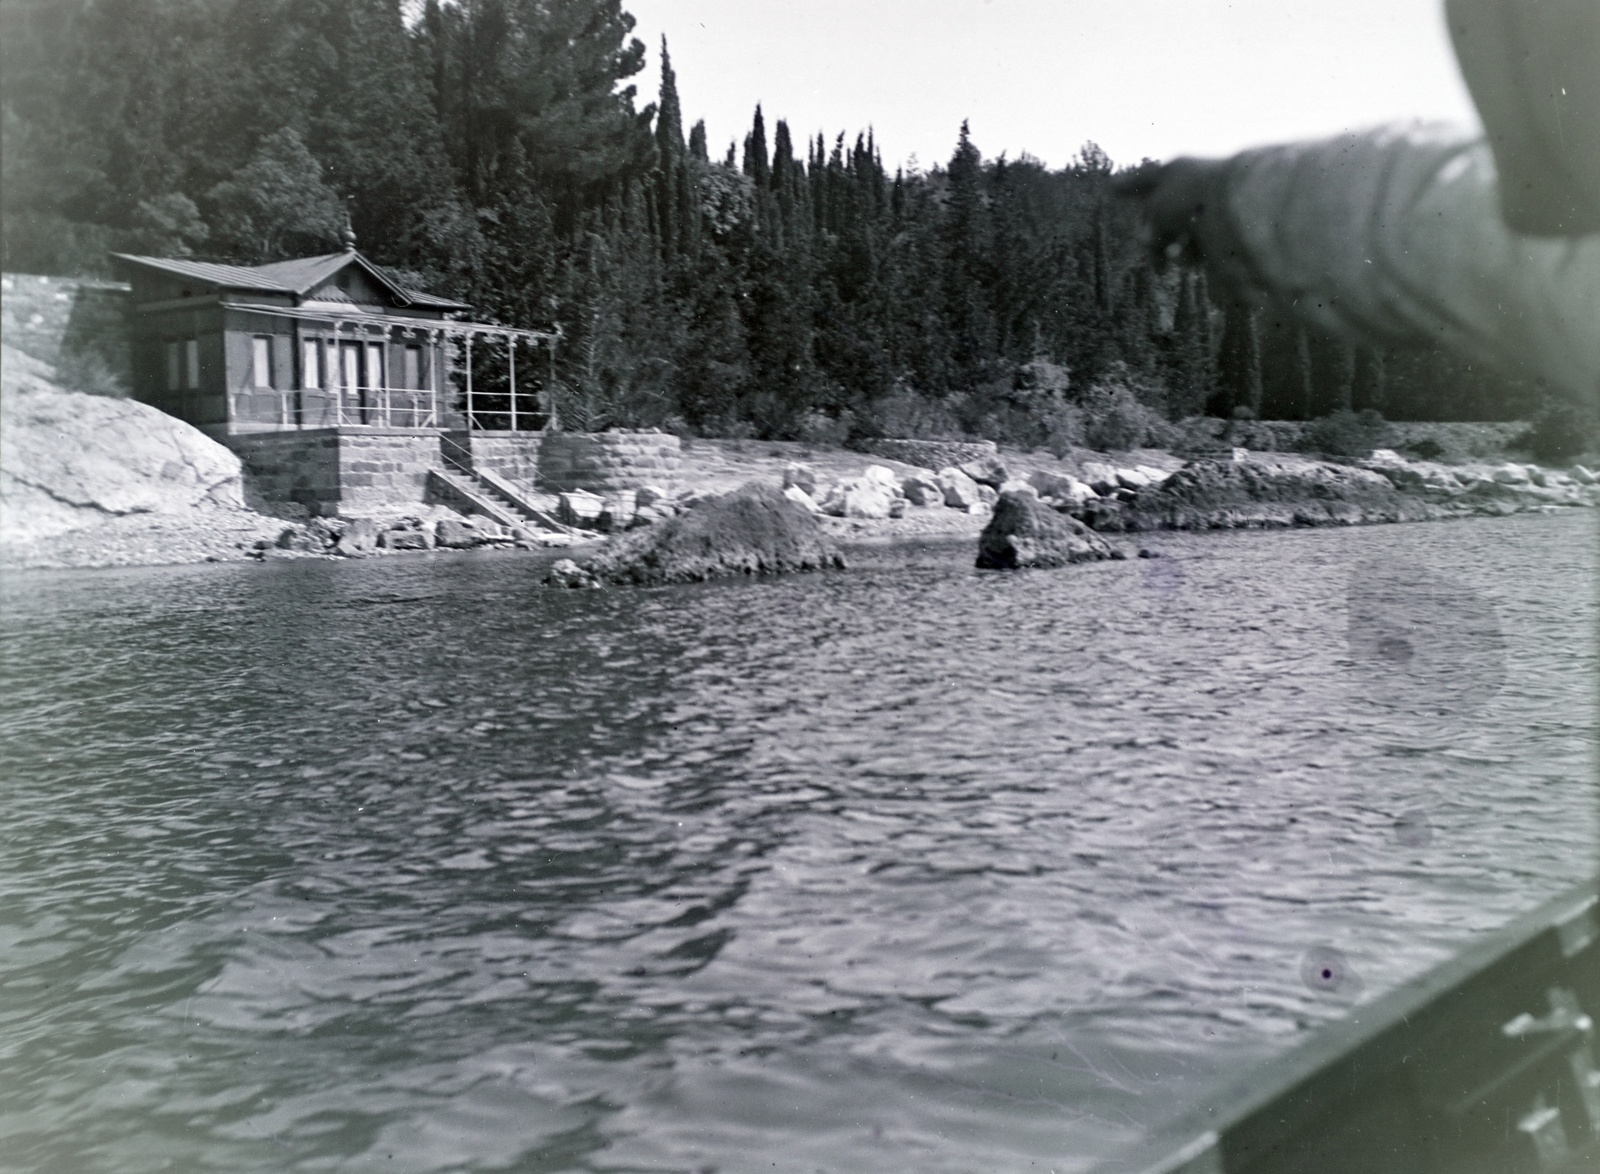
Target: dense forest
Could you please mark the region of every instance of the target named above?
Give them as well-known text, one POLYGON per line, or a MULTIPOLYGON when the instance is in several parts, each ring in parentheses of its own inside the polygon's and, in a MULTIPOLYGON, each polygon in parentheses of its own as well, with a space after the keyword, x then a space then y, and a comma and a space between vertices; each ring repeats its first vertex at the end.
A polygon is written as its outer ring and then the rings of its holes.
POLYGON ((249 263, 334 249, 348 215, 365 254, 415 285, 468 299, 487 320, 564 332, 557 363, 541 375, 547 405, 564 427, 655 426, 691 433, 843 442, 880 435, 980 435, 1024 445, 1152 440, 1169 421, 1199 414, 1305 420, 1354 407, 1398 418, 1515 418, 1536 406, 1530 389, 1432 352, 1363 352, 1213 297, 1200 272, 1153 268, 1139 247, 1135 212, 1108 192, 1116 167, 1093 143, 1059 171, 1028 157, 985 159, 963 125, 948 162, 927 172, 887 168, 872 132, 801 137, 757 108, 743 141, 715 149, 700 122, 686 129, 667 44, 661 46, 656 101, 639 104, 647 52, 617 0, 218 0, 0 0, 4 269, 26 273, 104 274, 109 250, 249 263))

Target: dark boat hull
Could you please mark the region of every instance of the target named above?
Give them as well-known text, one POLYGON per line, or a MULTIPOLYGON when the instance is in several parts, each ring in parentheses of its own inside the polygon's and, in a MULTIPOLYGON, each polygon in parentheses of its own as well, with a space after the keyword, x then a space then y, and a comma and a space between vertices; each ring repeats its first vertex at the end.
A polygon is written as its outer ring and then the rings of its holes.
POLYGON ((1600 1014, 1600 883, 1588 881, 1411 983, 1364 1007, 1278 1060, 1213 1090, 1194 1109, 1158 1130, 1139 1146, 1097 1169, 1096 1174, 1540 1174, 1600 1170, 1600 1075, 1595 1072, 1591 1013, 1600 1014))

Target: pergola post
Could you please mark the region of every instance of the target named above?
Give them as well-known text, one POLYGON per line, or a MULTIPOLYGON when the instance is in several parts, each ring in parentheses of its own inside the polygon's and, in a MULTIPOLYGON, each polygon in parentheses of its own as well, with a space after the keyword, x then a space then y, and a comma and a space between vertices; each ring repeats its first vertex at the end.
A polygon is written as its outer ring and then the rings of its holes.
POLYGON ((469 331, 466 336, 466 417, 467 429, 469 433, 475 428, 474 417, 473 386, 472 373, 472 356, 474 333, 469 331))
POLYGON ((342 322, 335 320, 333 324, 333 343, 331 357, 331 378, 325 378, 324 382, 330 384, 333 392, 335 424, 338 428, 345 425, 343 409, 344 390, 343 386, 344 372, 343 353, 341 343, 342 322))
POLYGON ((510 429, 513 433, 518 430, 515 348, 517 338, 513 335, 507 335, 510 399, 510 429))

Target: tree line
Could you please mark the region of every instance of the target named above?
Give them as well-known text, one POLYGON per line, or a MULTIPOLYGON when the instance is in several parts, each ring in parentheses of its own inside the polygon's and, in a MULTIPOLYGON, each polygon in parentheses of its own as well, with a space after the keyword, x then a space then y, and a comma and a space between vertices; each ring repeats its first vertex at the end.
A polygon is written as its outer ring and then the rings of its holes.
POLYGON ((982 435, 1019 445, 1122 439, 1195 414, 1303 419, 1367 407, 1397 418, 1512 418, 1533 407, 1533 390, 1435 353, 1362 351, 1212 295, 1201 272, 1153 267, 1141 248, 1134 212, 1109 192, 1116 167, 1093 143, 1056 171, 1030 157, 985 159, 963 124, 949 161, 928 171, 887 168, 873 133, 801 136, 757 108, 743 140, 713 152, 702 121, 686 127, 665 41, 655 100, 641 105, 636 83, 647 57, 619 0, 434 0, 405 12, 399 0, 5 0, 0 10, 3 177, 0 246, 6 271, 101 274, 110 250, 247 263, 332 250, 348 216, 365 253, 412 285, 461 297, 492 321, 563 330, 556 364, 535 368, 547 406, 564 427, 656 426, 704 434, 844 441, 880 435, 982 435))

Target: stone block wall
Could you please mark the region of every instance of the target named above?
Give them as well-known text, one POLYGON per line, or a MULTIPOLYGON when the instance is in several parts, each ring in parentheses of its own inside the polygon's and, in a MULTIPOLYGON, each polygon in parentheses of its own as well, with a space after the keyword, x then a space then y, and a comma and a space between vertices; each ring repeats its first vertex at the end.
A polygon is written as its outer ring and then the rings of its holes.
POLYGON ((450 439, 459 444, 465 442, 470 449, 473 468, 489 471, 513 483, 533 488, 537 486, 540 474, 541 451, 545 434, 540 432, 501 432, 477 431, 470 434, 470 441, 465 433, 450 434, 450 439))
POLYGON ((878 439, 868 442, 867 449, 870 453, 907 464, 937 471, 943 468, 996 457, 998 448, 993 441, 958 441, 895 439, 878 439))
POLYGON ((427 498, 427 472, 442 466, 437 432, 428 431, 331 428, 228 436, 225 441, 240 457, 246 471, 246 499, 258 507, 288 504, 302 506, 311 516, 360 515, 403 505, 422 504, 427 498))
POLYGON ((597 493, 617 491, 653 484, 669 488, 680 480, 682 468, 681 445, 678 436, 654 431, 636 432, 619 430, 600 433, 545 432, 539 451, 538 472, 543 488, 565 491, 582 489, 597 493))
POLYGON ((246 502, 253 508, 270 510, 285 505, 298 505, 312 516, 336 516, 340 508, 340 437, 335 429, 288 432, 256 433, 221 438, 240 458, 244 471, 246 502))
POLYGON ((420 503, 426 501, 428 472, 442 466, 438 434, 431 431, 365 429, 359 432, 340 429, 340 513, 357 515, 390 505, 420 503))
POLYGON ((127 322, 129 285, 103 280, 17 274, 0 275, 0 334, 8 345, 56 367, 66 385, 90 392, 127 394, 133 385, 127 322))

